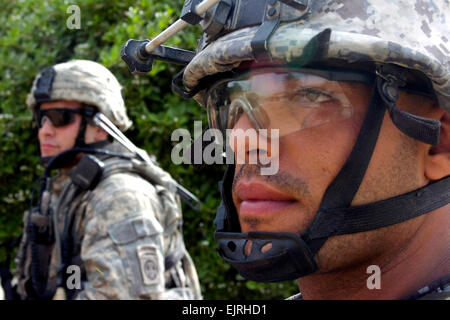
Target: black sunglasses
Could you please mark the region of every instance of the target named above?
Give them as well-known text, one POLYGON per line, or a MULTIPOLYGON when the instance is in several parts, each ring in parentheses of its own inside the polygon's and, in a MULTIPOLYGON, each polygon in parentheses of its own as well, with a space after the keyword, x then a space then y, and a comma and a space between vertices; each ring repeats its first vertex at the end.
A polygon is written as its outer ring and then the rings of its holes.
POLYGON ((53 126, 57 128, 65 126, 74 122, 75 120, 75 114, 83 114, 81 109, 57 108, 53 109, 37 110, 35 113, 35 120, 38 126, 38 128, 42 128, 46 119, 50 120, 53 126))

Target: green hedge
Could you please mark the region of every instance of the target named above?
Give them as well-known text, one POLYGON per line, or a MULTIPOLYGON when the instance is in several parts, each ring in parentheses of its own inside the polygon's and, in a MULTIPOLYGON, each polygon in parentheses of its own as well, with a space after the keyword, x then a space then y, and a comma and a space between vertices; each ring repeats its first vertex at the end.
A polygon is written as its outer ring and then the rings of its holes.
MULTIPOLYGON (((43 171, 39 164, 36 131, 31 124, 31 115, 24 102, 35 75, 44 67, 75 58, 98 61, 110 69, 118 78, 124 88, 123 92, 129 115, 135 124, 127 134, 136 144, 156 156, 162 167, 167 170, 182 184, 192 191, 203 201, 204 207, 201 212, 196 212, 184 206, 184 234, 187 247, 195 260, 205 299, 282 299, 297 291, 295 283, 262 284, 244 280, 236 271, 218 257, 213 236, 214 229, 213 221, 219 201, 217 183, 222 177, 224 166, 206 166, 196 169, 191 165, 174 165, 170 158, 172 147, 177 143, 170 140, 171 134, 176 128, 186 128, 193 134, 194 120, 202 120, 204 129, 207 124, 205 113, 193 100, 184 100, 171 91, 170 83, 174 74, 179 71, 181 67, 158 61, 151 72, 144 76, 132 76, 119 56, 122 45, 130 38, 139 39, 152 38, 177 19, 183 4, 182 0, 116 0, 102 1, 94 0, 74 1, 54 0, 44 1, 17 0, 0 2, 0 223, 0 244, 21 234, 22 214, 29 207, 32 187, 43 171), (72 30, 66 27, 66 22, 70 15, 66 9, 74 3, 81 9, 81 28, 72 30)), ((201 29, 192 26, 173 38, 166 44, 193 50, 201 29)), ((5 260, 6 250, 0 249, 0 262, 5 260)))

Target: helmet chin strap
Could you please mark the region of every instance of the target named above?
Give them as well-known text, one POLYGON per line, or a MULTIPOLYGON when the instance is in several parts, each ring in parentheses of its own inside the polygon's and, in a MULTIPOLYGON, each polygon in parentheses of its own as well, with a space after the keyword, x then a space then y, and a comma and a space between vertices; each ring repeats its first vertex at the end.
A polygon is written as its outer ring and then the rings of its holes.
POLYGON ((90 147, 91 144, 87 144, 85 141, 85 137, 87 126, 87 125, 93 123, 92 119, 97 112, 97 111, 96 107, 85 103, 84 102, 82 111, 83 111, 81 122, 79 129, 78 134, 75 141, 74 148, 85 148, 90 147))
POLYGON ((293 280, 315 272, 318 268, 313 258, 330 236, 363 232, 402 222, 442 207, 450 202, 450 176, 412 192, 377 202, 359 206, 350 205, 363 179, 376 145, 386 109, 397 117, 395 123, 409 123, 420 129, 412 130, 407 125, 399 129, 424 142, 437 144, 439 140, 439 125, 438 121, 417 117, 398 109, 395 105, 395 96, 387 95, 386 92, 395 92, 396 84, 395 77, 390 78, 388 88, 386 80, 379 69, 373 89, 367 113, 352 152, 341 170, 326 190, 319 209, 310 225, 300 236, 288 233, 253 232, 241 233, 236 209, 231 196, 231 187, 234 175, 234 165, 228 165, 223 181, 219 186, 222 196, 222 201, 215 220, 216 228, 215 238, 219 245, 218 252, 223 259, 233 265, 244 278, 255 281, 270 282, 293 280), (245 247, 248 241, 252 242, 250 253, 246 254, 245 247), (270 243, 272 248, 264 252, 263 247, 270 243))
POLYGON ((73 147, 75 148, 77 147, 81 148, 86 147, 85 136, 86 132, 87 122, 86 116, 83 115, 81 119, 81 121, 77 136, 73 147))

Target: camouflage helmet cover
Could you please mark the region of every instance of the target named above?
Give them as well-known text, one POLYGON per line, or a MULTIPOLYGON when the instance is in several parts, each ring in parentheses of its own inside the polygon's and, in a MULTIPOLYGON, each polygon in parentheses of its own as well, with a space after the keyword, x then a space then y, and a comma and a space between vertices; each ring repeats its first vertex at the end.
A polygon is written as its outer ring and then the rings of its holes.
MULTIPOLYGON (((122 131, 124 131, 130 127, 132 123, 126 114, 126 110, 121 92, 121 86, 113 74, 106 68, 100 64, 92 61, 84 60, 72 60, 67 62, 58 64, 53 67, 55 71, 55 75, 51 89, 50 96, 51 100, 70 100, 77 101, 96 106, 98 109, 122 131)), ((34 94, 37 83, 42 74, 41 72, 34 80, 31 91, 27 97, 27 105, 33 111, 37 104, 34 94)))
MULTIPOLYGON (((300 59, 305 55, 305 48, 312 38, 328 28, 331 32, 327 50, 322 56, 323 60, 334 59, 353 64, 367 62, 388 63, 419 71, 426 75, 431 81, 439 101, 440 106, 450 112, 450 63, 449 59, 450 9, 450 0, 395 0, 309 0, 308 12, 298 15, 297 19, 292 18, 297 10, 280 3, 281 23, 270 37, 267 46, 267 52, 272 60, 290 62, 300 59)), ((197 86, 203 78, 217 73, 229 71, 239 66, 242 62, 254 60, 251 43, 259 27, 251 26, 236 30, 200 47, 197 54, 186 68, 183 79, 186 88, 191 89, 197 86)), ((242 0, 235 0, 235 14, 243 5, 242 0)), ((203 104, 202 91, 194 97, 199 103, 203 104)))

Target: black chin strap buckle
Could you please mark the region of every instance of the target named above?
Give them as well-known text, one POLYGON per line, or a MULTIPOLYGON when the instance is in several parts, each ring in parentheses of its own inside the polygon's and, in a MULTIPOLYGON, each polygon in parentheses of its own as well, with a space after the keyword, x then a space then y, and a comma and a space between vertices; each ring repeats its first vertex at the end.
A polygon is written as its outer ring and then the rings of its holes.
POLYGON ((240 233, 216 232, 215 238, 219 246, 218 251, 220 256, 227 262, 234 266, 243 277, 249 280, 263 282, 274 282, 294 280, 312 273, 317 270, 317 266, 315 262, 314 257, 307 244, 303 241, 301 237, 291 233, 252 232, 246 233, 240 233))

